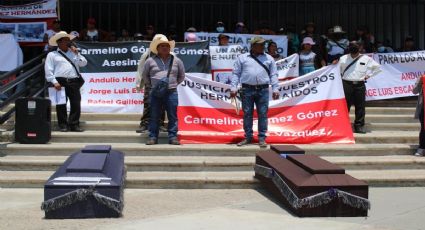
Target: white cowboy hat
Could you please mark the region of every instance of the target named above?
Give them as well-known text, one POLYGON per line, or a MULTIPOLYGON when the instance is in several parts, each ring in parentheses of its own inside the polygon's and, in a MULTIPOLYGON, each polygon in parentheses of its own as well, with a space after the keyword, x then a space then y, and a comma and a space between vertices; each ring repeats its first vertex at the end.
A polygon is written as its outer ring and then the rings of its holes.
POLYGON ((71 40, 75 38, 75 36, 69 34, 65 31, 61 31, 57 33, 49 39, 49 45, 52 46, 58 46, 57 41, 58 40, 62 38, 67 37, 71 40))
POLYGON ((157 45, 163 44, 165 43, 170 45, 170 50, 173 51, 175 47, 175 41, 170 41, 165 37, 167 36, 161 35, 163 36, 157 35, 159 36, 155 37, 154 38, 150 44, 150 51, 157 55, 158 52, 157 47, 159 46, 157 45))

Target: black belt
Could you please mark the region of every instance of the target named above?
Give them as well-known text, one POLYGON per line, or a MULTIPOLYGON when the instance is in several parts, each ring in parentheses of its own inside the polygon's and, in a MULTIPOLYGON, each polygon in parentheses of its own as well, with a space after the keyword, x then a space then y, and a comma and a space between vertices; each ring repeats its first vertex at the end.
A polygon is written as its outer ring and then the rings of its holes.
POLYGON ((72 82, 74 82, 79 81, 78 77, 76 78, 70 78, 59 77, 55 78, 59 81, 72 82))
POLYGON ((348 84, 355 85, 361 85, 365 83, 365 81, 352 81, 344 80, 342 81, 348 84))
POLYGON ((242 88, 258 89, 264 89, 269 87, 269 86, 268 84, 256 85, 242 84, 242 88))
POLYGON ((176 92, 178 90, 175 88, 171 88, 173 89, 168 89, 168 92, 176 92))

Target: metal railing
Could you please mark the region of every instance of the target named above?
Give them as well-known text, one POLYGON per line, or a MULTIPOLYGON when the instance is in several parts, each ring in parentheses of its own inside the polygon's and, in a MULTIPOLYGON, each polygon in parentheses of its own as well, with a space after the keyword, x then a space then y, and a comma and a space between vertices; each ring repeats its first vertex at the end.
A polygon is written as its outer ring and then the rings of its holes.
MULTIPOLYGON (((2 110, 10 105, 14 104, 17 99, 21 97, 36 97, 43 93, 47 86, 44 76, 44 61, 43 61, 47 54, 46 51, 35 58, 12 70, 0 76, 0 82, 6 81, 6 80, 16 76, 16 78, 0 86, 0 95, 6 95, 6 98, 0 102, 0 110, 2 110)), ((0 124, 4 123, 13 115, 15 111, 15 107, 13 106, 0 115, 0 124)))

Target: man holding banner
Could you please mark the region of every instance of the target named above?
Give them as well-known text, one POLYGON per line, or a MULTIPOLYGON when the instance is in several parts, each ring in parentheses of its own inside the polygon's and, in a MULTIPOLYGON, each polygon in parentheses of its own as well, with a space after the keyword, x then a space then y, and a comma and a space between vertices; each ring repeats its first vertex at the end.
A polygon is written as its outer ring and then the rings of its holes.
POLYGON ((268 147, 265 141, 268 124, 268 118, 267 116, 269 104, 269 85, 272 84, 273 95, 273 99, 279 99, 278 86, 278 77, 276 64, 273 58, 269 55, 264 53, 264 48, 266 40, 258 36, 251 39, 251 49, 250 53, 243 54, 239 56, 234 64, 230 97, 236 97, 238 83, 242 85, 241 91, 242 108, 244 113, 243 120, 243 125, 245 133, 245 139, 237 144, 237 146, 243 146, 251 143, 253 139, 253 120, 254 104, 256 105, 258 118, 258 134, 259 146, 263 148, 268 147))
POLYGON ((379 64, 371 58, 366 55, 361 55, 360 52, 361 43, 354 41, 350 42, 348 49, 350 54, 342 56, 339 61, 340 63, 340 69, 343 82, 343 87, 349 112, 351 107, 354 103, 355 111, 354 132, 359 133, 366 133, 365 126, 365 104, 366 90, 365 81, 371 77, 375 76, 381 72, 379 64))

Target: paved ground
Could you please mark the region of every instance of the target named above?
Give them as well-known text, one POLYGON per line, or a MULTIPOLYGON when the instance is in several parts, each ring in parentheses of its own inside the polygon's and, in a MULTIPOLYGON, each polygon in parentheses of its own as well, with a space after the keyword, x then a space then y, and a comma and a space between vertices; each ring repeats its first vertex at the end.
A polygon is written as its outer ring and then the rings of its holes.
POLYGON ((125 193, 126 204, 123 217, 118 219, 57 220, 43 220, 44 214, 39 208, 43 197, 43 189, 0 189, 0 229, 151 229, 235 229, 265 229, 269 230, 278 229, 289 229, 294 230, 307 229, 346 230, 393 229, 408 230, 425 229, 425 188, 370 188, 370 197, 373 205, 368 218, 298 218, 291 215, 279 206, 267 192, 249 189, 241 190, 149 190, 127 189, 125 193))

